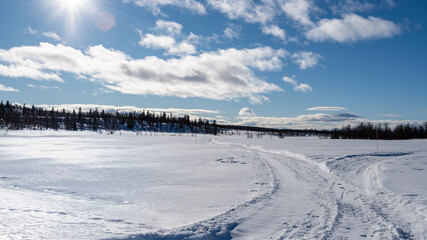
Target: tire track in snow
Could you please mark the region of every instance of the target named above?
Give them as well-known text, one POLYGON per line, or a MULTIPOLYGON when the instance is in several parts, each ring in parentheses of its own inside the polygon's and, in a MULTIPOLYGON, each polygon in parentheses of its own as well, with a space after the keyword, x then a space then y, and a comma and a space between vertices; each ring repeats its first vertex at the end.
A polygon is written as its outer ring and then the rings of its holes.
MULTIPOLYGON (((268 200, 262 210, 258 211, 258 221, 256 217, 250 221, 259 222, 265 212, 269 213, 269 208, 275 208, 279 209, 284 205, 289 207, 282 212, 283 216, 273 219, 277 224, 284 221, 281 229, 271 229, 276 231, 269 234, 269 239, 326 239, 333 231, 337 224, 340 216, 340 210, 333 191, 330 188, 328 180, 321 174, 325 166, 315 163, 305 156, 287 151, 281 151, 267 150, 259 146, 250 146, 242 144, 233 144, 233 145, 253 150, 268 155, 263 158, 268 160, 278 174, 277 177, 281 183, 282 188, 277 191, 275 198, 268 202, 268 200), (296 207, 304 198, 310 199, 311 208, 306 212, 300 214, 300 216, 306 216, 297 221, 286 216, 290 212, 292 207, 296 207), (292 194, 292 192, 285 192, 290 189, 285 189, 286 182, 292 179, 293 176, 297 181, 305 190, 303 194, 299 193, 298 200, 290 203, 288 199, 292 194), (287 171, 288 175, 280 174, 287 171)), ((266 239, 262 237, 253 237, 245 235, 241 239, 250 238, 266 239)), ((298 191, 302 189, 293 189, 293 191, 298 191)), ((244 220, 241 225, 246 224, 244 220)))
POLYGON ((381 181, 379 178, 378 164, 387 160, 387 157, 395 157, 407 155, 411 153, 376 153, 372 154, 349 155, 337 158, 325 164, 335 176, 336 182, 333 187, 335 192, 340 195, 339 204, 342 209, 342 216, 340 220, 340 228, 331 235, 331 238, 341 239, 350 236, 354 238, 387 239, 412 239, 413 235, 409 230, 405 230, 384 213, 384 208, 388 208, 388 204, 378 204, 385 198, 382 195, 382 190, 378 188, 371 188, 375 185, 381 185, 381 181), (386 157, 385 159, 378 159, 378 157, 386 157), (381 196, 373 196, 378 194, 381 196))

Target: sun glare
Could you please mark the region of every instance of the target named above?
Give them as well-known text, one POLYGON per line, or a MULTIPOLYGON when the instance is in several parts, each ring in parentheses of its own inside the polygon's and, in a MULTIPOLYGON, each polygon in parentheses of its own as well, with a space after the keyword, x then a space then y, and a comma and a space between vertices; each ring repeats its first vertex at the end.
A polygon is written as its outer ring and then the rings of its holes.
POLYGON ((57 0, 59 3, 61 8, 66 11, 70 14, 75 14, 77 13, 84 8, 87 3, 87 0, 57 0))
POLYGON ((48 1, 50 9, 54 9, 52 16, 54 19, 64 23, 65 31, 69 34, 75 36, 81 35, 84 30, 83 29, 88 27, 91 23, 95 23, 95 25, 99 30, 103 31, 107 31, 111 29, 115 24, 115 19, 114 15, 107 11, 103 10, 102 6, 97 5, 95 0, 52 0, 48 1), (75 34, 78 32, 80 34, 75 34))

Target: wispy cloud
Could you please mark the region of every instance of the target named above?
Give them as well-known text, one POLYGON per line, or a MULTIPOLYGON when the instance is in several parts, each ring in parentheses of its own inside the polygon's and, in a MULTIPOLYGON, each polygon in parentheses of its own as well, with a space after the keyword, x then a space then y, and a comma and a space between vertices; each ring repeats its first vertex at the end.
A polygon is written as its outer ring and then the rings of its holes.
POLYGON ((0 91, 9 92, 19 92, 19 90, 11 87, 8 87, 2 84, 0 84, 0 91))
POLYGON ((195 13, 200 14, 206 14, 206 10, 204 6, 199 2, 194 0, 124 0, 122 1, 126 3, 133 2, 135 5, 146 8, 153 12, 153 14, 158 15, 156 14, 161 14, 161 8, 167 6, 177 7, 185 9, 188 9, 195 13))
POLYGON ((275 71, 281 69, 283 64, 281 59, 286 57, 286 51, 279 49, 273 49, 269 47, 260 47, 252 49, 237 49, 233 48, 203 53, 197 56, 186 56, 179 58, 162 59, 155 56, 149 56, 142 59, 134 59, 122 52, 112 49, 106 49, 101 45, 90 47, 84 52, 62 44, 54 45, 41 42, 39 46, 27 46, 17 47, 7 50, 0 50, 0 75, 10 76, 10 69, 20 68, 14 72, 14 77, 26 77, 38 79, 63 81, 60 75, 62 73, 71 73, 94 82, 98 83, 107 89, 126 94, 169 96, 174 96, 183 98, 194 97, 219 100, 233 100, 247 98, 251 103, 255 100, 264 101, 268 99, 264 94, 276 91, 283 91, 277 85, 267 82, 257 77, 253 70, 266 71, 275 71))
POLYGON ((240 37, 240 29, 236 29, 236 27, 232 26, 227 27, 224 31, 224 34, 228 39, 233 40, 231 39, 236 39, 240 37))
POLYGON ((313 41, 319 42, 328 41, 335 41, 341 43, 349 43, 367 39, 388 38, 401 33, 401 28, 393 22, 372 16, 365 18, 356 14, 345 14, 342 19, 323 19, 319 21, 313 29, 309 30, 306 34, 307 38, 313 41))
POLYGON ((62 89, 58 86, 52 86, 40 85, 28 84, 27 86, 31 88, 34 88, 42 90, 55 89, 62 89))
POLYGON ((310 85, 302 83, 303 84, 299 84, 298 81, 293 78, 285 76, 281 79, 284 81, 293 85, 294 87, 294 91, 297 91, 304 92, 304 93, 313 91, 312 87, 310 85))
POLYGON ((372 10, 376 7, 373 3, 367 1, 349 0, 338 0, 330 7, 332 11, 336 14, 344 14, 358 12, 364 12, 372 10))
POLYGON ((51 39, 58 42, 65 43, 65 41, 56 33, 51 31, 45 32, 40 32, 39 34, 39 31, 34 29, 29 26, 23 30, 25 34, 34 35, 39 35, 43 37, 51 39))
POLYGON ((56 41, 64 43, 62 42, 64 42, 60 36, 59 36, 54 32, 43 32, 42 36, 43 35, 45 37, 52 39, 56 41))
POLYGON ((35 35, 38 34, 38 31, 34 29, 32 29, 29 25, 24 31, 25 34, 35 35))
POLYGON ((319 107, 314 107, 306 109, 308 111, 343 111, 348 109, 344 107, 332 106, 317 106, 319 107))
POLYGON ((171 35, 180 35, 183 28, 183 26, 177 22, 171 21, 158 20, 157 22, 156 20, 156 29, 163 30, 164 30, 171 35))
POLYGON ((276 37, 282 40, 285 40, 286 36, 286 35, 285 31, 278 26, 276 25, 268 25, 264 26, 263 25, 262 32, 265 34, 271 35, 276 37))
POLYGON ((308 51, 299 51, 301 52, 294 53, 292 56, 293 61, 300 66, 300 69, 304 70, 310 68, 311 68, 317 65, 319 61, 322 57, 321 55, 308 51))

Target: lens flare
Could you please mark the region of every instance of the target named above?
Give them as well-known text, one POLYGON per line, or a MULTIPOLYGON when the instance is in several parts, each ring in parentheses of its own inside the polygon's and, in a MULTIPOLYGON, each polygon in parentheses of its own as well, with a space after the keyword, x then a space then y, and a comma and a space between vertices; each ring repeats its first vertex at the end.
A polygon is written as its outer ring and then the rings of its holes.
POLYGON ((103 31, 107 31, 111 29, 115 24, 115 19, 113 15, 111 13, 107 12, 102 12, 97 14, 96 24, 99 29, 103 31))

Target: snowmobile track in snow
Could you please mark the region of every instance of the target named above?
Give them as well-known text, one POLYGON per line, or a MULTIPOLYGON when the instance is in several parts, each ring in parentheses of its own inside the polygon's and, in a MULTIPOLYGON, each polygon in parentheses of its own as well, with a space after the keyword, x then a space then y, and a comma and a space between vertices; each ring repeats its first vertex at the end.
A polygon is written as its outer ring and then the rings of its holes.
POLYGON ((387 203, 381 202, 379 197, 371 194, 383 194, 384 189, 378 189, 378 164, 390 157, 404 156, 412 153, 408 152, 374 153, 370 154, 348 155, 320 163, 312 160, 302 155, 286 151, 267 150, 261 147, 232 143, 222 143, 212 140, 216 144, 230 144, 235 147, 247 149, 252 156, 252 161, 261 161, 263 166, 267 168, 270 175, 270 187, 268 191, 213 218, 175 230, 135 236, 130 239, 282 239, 361 239, 365 238, 374 239, 413 239, 413 234, 408 230, 401 227, 384 212, 388 207, 387 203), (292 209, 298 205, 300 200, 310 208, 301 214, 298 221, 288 220, 287 215, 292 209), (294 191, 301 191, 297 197, 291 201, 287 200, 294 191), (260 222, 264 223, 267 227, 253 228, 260 222), (292 176, 297 182, 287 183, 292 176), (292 188, 291 184, 296 184, 299 189, 292 188))

